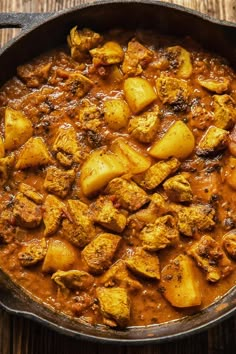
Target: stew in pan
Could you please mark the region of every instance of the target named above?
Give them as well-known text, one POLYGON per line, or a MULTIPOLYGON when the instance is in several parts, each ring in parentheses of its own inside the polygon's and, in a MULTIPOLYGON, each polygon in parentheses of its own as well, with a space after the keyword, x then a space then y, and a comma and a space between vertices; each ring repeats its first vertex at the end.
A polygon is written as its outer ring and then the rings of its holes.
POLYGON ((223 58, 204 50, 190 38, 177 39, 163 36, 150 31, 129 32, 116 29, 102 35, 90 29, 73 27, 68 36, 68 45, 45 54, 17 68, 17 74, 0 89, 0 267, 33 298, 57 311, 94 325, 99 324, 120 328, 166 322, 192 314, 211 304, 235 285, 236 279, 236 98, 236 75, 223 58))

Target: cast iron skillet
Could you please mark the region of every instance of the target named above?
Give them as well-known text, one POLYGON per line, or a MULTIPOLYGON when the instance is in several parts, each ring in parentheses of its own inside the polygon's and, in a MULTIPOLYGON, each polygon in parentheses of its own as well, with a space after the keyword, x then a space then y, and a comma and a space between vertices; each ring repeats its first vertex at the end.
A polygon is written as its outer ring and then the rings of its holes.
MULTIPOLYGON (((15 74, 17 65, 29 60, 35 56, 66 41, 66 36, 71 28, 77 24, 81 27, 89 27, 97 31, 101 31, 116 27, 129 28, 143 28, 156 29, 162 33, 183 36, 189 35, 198 41, 208 50, 217 52, 227 58, 236 70, 236 26, 232 23, 214 20, 206 16, 179 6, 156 1, 115 1, 103 1, 81 6, 54 14, 0 14, 0 27, 19 27, 23 29, 22 34, 9 43, 0 52, 0 85, 15 74)), ((15 284, 0 269, 0 305, 10 312, 34 319, 60 332, 77 338, 97 341, 129 344, 168 341, 198 332, 205 329, 234 314, 236 309, 236 287, 209 307, 196 315, 187 317, 183 319, 159 325, 152 325, 145 327, 131 327, 123 331, 108 329, 102 326, 93 327, 56 313, 31 298, 15 284)))

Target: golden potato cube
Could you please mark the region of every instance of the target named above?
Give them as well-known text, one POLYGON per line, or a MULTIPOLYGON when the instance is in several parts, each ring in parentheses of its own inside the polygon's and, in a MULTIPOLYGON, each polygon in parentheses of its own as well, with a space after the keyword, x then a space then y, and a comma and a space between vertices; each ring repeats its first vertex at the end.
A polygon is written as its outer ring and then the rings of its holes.
POLYGON ((126 168, 126 172, 129 172, 133 174, 138 174, 147 170, 151 165, 151 159, 147 156, 140 152, 128 143, 124 138, 120 137, 120 138, 115 139, 112 143, 110 148, 113 153, 117 156, 125 167, 126 168))
POLYGON ((195 139, 193 134, 186 124, 181 121, 176 121, 169 129, 162 138, 154 143, 149 151, 150 155, 156 158, 161 159, 167 159, 170 157, 175 157, 179 159, 184 159, 188 157, 192 153, 195 146, 195 139))
POLYGON ((122 99, 112 99, 104 102, 104 119, 110 129, 115 130, 115 131, 126 127, 128 123, 128 119, 131 114, 130 110, 126 102, 122 99))
POLYGON ((18 159, 16 163, 16 169, 24 169, 29 167, 33 167, 45 165, 49 164, 52 160, 46 145, 44 141, 41 137, 32 137, 25 143, 20 152, 18 156, 18 159))
POLYGON ((81 174, 80 178, 82 191, 87 197, 97 192, 107 184, 112 179, 121 175, 125 173, 125 168, 118 158, 118 157, 111 153, 107 152, 103 149, 99 149, 93 151, 88 158, 84 163, 81 169, 81 174))
POLYGON ((53 273, 59 270, 67 270, 72 269, 77 257, 76 258, 76 253, 72 245, 67 242, 68 241, 57 239, 51 238, 49 241, 47 252, 43 263, 42 270, 43 272, 52 273, 53 273))
POLYGON ((146 80, 142 78, 138 77, 132 77, 127 79, 126 79, 124 83, 124 89, 125 99, 127 100, 128 104, 132 111, 132 112, 136 114, 140 112, 154 101, 157 97, 157 96, 153 88, 150 83, 146 80))
POLYGON ((32 123, 31 122, 22 112, 14 110, 14 109, 7 107, 5 111, 5 141, 4 145, 6 150, 13 150, 24 144, 32 135, 33 133, 32 123))
POLYGON ((178 256, 162 269, 161 274, 161 287, 163 290, 163 295, 173 306, 183 308, 188 307, 197 306, 201 304, 201 293, 199 281, 192 260, 187 256, 182 254, 178 256))
POLYGON ((0 158, 4 157, 5 153, 5 149, 2 137, 0 135, 0 158))
POLYGON ((190 53, 182 47, 180 46, 175 46, 167 48, 167 52, 173 57, 173 60, 177 60, 178 64, 177 73, 176 73, 178 78, 186 79, 190 77, 192 73, 192 65, 191 60, 190 53))

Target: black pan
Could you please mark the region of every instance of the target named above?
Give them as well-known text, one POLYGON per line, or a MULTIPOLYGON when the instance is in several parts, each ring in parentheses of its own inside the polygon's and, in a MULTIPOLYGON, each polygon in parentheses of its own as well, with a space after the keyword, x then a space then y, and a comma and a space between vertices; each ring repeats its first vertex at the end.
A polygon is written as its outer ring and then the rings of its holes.
MULTIPOLYGON (((71 28, 77 24, 81 27, 90 27, 95 30, 101 31, 116 27, 129 28, 144 28, 155 29, 164 34, 183 36, 189 35, 198 41, 208 50, 216 52, 227 58, 232 66, 236 69, 236 24, 215 20, 191 10, 174 5, 156 1, 118 1, 103 1, 81 6, 54 14, 0 14, 0 27, 22 27, 22 34, 6 45, 0 52, 0 84, 3 84, 6 80, 14 75, 18 65, 29 60, 35 56, 66 41, 66 36, 71 28)), ((216 302, 196 315, 187 317, 183 319, 159 325, 152 325, 145 327, 131 327, 123 331, 108 329, 102 326, 93 327, 56 313, 33 300, 15 284, 0 269, 0 305, 12 313, 34 319, 60 332, 77 338, 107 342, 131 344, 169 341, 204 330, 235 313, 236 307, 236 286, 216 302)))

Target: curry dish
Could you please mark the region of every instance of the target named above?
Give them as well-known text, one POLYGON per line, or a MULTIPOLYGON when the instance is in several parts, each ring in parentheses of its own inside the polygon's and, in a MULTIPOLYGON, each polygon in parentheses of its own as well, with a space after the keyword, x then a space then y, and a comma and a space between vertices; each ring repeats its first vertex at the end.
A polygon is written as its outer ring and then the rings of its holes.
POLYGON ((114 30, 101 35, 90 29, 73 27, 69 33, 67 46, 56 49, 17 68, 17 74, 1 88, 0 93, 0 267, 33 298, 56 311, 93 325, 102 324, 113 327, 139 326, 166 322, 199 312, 230 290, 236 283, 236 92, 236 75, 223 58, 205 51, 190 38, 179 39, 162 36, 150 31, 130 31, 114 30))

